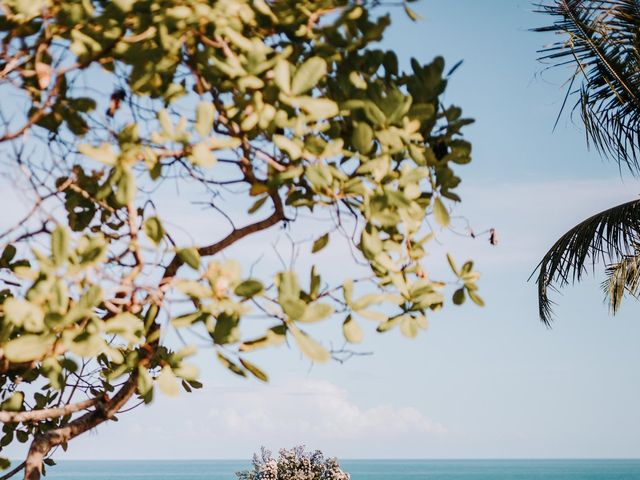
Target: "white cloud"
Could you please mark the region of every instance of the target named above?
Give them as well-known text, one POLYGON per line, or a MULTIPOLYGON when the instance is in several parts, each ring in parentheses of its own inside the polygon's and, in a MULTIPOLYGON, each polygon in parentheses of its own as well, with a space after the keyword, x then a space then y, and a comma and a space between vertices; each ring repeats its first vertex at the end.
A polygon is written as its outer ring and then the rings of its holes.
POLYGON ((231 435, 244 435, 250 433, 264 435, 291 434, 321 438, 330 438, 338 435, 356 438, 372 435, 402 435, 410 433, 447 433, 442 425, 432 422, 416 408, 383 404, 366 408, 355 403, 346 391, 327 381, 304 380, 281 387, 266 388, 257 395, 233 395, 229 406, 216 406, 211 409, 206 417, 219 427, 223 428, 231 435))
POLYGON ((319 448, 328 454, 346 458, 369 457, 379 455, 386 457, 424 456, 423 446, 448 437, 447 430, 443 425, 433 421, 418 408, 406 405, 373 402, 368 406, 354 400, 347 391, 328 381, 303 379, 276 385, 245 386, 240 388, 212 387, 176 398, 167 398, 160 394, 153 404, 122 415, 119 422, 102 425, 91 434, 73 441, 67 454, 57 458, 78 459, 192 458, 248 458, 263 445, 273 450, 303 444, 312 449, 319 448))

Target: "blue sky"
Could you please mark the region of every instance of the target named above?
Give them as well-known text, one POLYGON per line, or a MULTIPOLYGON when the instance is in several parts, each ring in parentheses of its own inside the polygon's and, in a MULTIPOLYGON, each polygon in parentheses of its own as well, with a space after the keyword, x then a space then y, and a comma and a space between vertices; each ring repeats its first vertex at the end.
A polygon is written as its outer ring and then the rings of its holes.
MULTIPOLYGON (((640 192, 639 183, 587 149, 579 120, 563 116, 555 132, 551 130, 561 104, 568 71, 546 71, 536 60, 536 50, 553 38, 528 31, 549 21, 524 0, 426 0, 412 5, 424 19, 414 24, 398 9, 383 45, 396 51, 405 65, 413 55, 424 62, 441 53, 450 65, 463 58, 444 99, 459 106, 478 122, 466 132, 474 147, 474 161, 461 172, 463 201, 454 214, 466 217, 476 230, 496 227, 500 243, 494 248, 485 240, 445 236, 441 253, 449 250, 458 258, 473 258, 482 274, 481 293, 488 305, 481 309, 471 305, 448 308, 430 319, 430 329, 415 340, 406 340, 396 331, 379 336, 369 327, 364 349, 374 354, 353 359, 342 365, 311 366, 294 351, 281 350, 262 354, 261 362, 273 378, 269 386, 237 379, 214 365, 211 356, 199 357, 206 388, 197 394, 161 399, 149 408, 137 410, 75 442, 64 458, 247 458, 263 444, 274 449, 301 443, 344 458, 439 458, 640 457, 640 364, 638 304, 629 300, 615 318, 610 317, 600 291, 598 275, 558 296, 554 329, 546 329, 537 319, 535 283, 526 281, 545 249, 565 230, 592 213, 633 198, 640 192)), ((340 245, 333 244, 319 258, 330 274, 342 274, 340 245)), ((277 232, 267 239, 249 239, 235 250, 240 254, 259 251, 277 238, 277 232)), ((195 217, 192 231, 204 228, 195 217)))

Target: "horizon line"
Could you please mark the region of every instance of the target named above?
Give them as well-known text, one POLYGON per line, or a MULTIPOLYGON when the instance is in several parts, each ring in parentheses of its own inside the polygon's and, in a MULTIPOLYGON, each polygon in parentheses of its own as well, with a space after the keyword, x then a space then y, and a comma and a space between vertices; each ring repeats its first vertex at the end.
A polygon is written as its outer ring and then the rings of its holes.
MULTIPOLYGON (((379 458, 355 457, 351 458, 345 457, 344 458, 336 457, 341 461, 626 461, 640 461, 640 456, 638 457, 424 457, 420 458, 414 457, 379 458)), ((251 461, 251 459, 241 458, 183 458, 165 459, 141 458, 133 459, 112 458, 108 459, 66 459, 54 460, 58 463, 63 462, 167 462, 194 461, 199 462, 222 461, 251 461)), ((12 461, 20 461, 20 459, 9 459, 12 461)), ((328 456, 328 458, 334 458, 334 456, 328 456)))

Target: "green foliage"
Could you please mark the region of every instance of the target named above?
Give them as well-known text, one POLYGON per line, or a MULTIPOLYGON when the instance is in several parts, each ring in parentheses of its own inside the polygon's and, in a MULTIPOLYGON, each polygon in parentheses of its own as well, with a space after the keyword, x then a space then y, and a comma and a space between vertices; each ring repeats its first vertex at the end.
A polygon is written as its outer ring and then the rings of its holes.
MULTIPOLYGON (((297 2, 137 0, 63 2, 11 0, 0 15, 0 93, 21 98, 28 116, 17 118, 0 140, 10 146, 27 139, 43 152, 43 160, 15 161, 43 182, 34 186, 34 214, 4 237, 0 268, 10 281, 0 295, 0 398, 8 409, 24 408, 36 411, 71 403, 79 393, 100 402, 81 425, 93 427, 114 415, 132 395, 151 403, 155 385, 167 396, 200 387, 197 369, 187 361, 197 350, 189 346, 177 351, 163 343, 168 329, 178 329, 181 338, 208 339, 220 364, 234 374, 267 381, 267 373, 247 358, 252 351, 289 344, 317 363, 333 357, 325 339, 313 338, 309 324, 324 323, 348 343, 358 344, 366 337, 360 319, 373 320, 378 333, 396 329, 411 339, 427 326, 427 316, 444 307, 447 283, 425 274, 428 243, 450 224, 449 205, 459 200, 457 169, 471 160, 471 145, 462 138, 461 129, 470 123, 458 107, 442 105, 447 81, 442 57, 423 65, 413 58, 409 71, 400 70, 395 52, 381 50, 378 43, 391 19, 373 3, 330 0, 297 2), (229 259, 228 247, 268 228, 291 224, 309 212, 335 221, 312 241, 313 254, 338 245, 338 235, 351 244, 354 261, 366 266, 368 277, 331 284, 317 266, 309 272, 284 270, 258 275, 246 271, 248 258, 229 259), (156 205, 167 181, 197 198, 194 204, 210 206, 233 225, 226 234, 216 223, 207 241, 184 244, 176 236, 189 225, 173 225, 156 205), (229 194, 238 205, 251 205, 244 219, 221 209, 219 199, 229 194), (38 392, 23 405, 13 398, 28 383, 38 392), (262 331, 246 318, 256 312, 267 319, 262 331), (92 84, 91 99, 83 85, 92 84), (351 222, 354 234, 344 234, 351 222)), ((77 421, 67 413, 36 422, 7 422, 0 445, 36 437, 77 421)), ((470 261, 458 269, 452 263, 455 305, 468 298, 482 305, 470 261)))

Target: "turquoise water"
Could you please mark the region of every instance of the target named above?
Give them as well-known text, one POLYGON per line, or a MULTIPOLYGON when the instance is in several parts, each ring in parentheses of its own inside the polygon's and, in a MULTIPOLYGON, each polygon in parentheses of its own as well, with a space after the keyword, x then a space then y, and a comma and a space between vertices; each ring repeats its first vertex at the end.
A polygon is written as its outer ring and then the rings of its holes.
MULTIPOLYGON (((353 480, 530 480, 640 480, 640 460, 374 460, 346 460, 341 462, 343 469, 351 474, 353 480)), ((46 479, 57 480, 79 480, 83 479, 100 480, 145 479, 164 480, 231 480, 235 478, 234 472, 248 467, 248 462, 225 460, 212 461, 63 461, 48 470, 46 479)))

